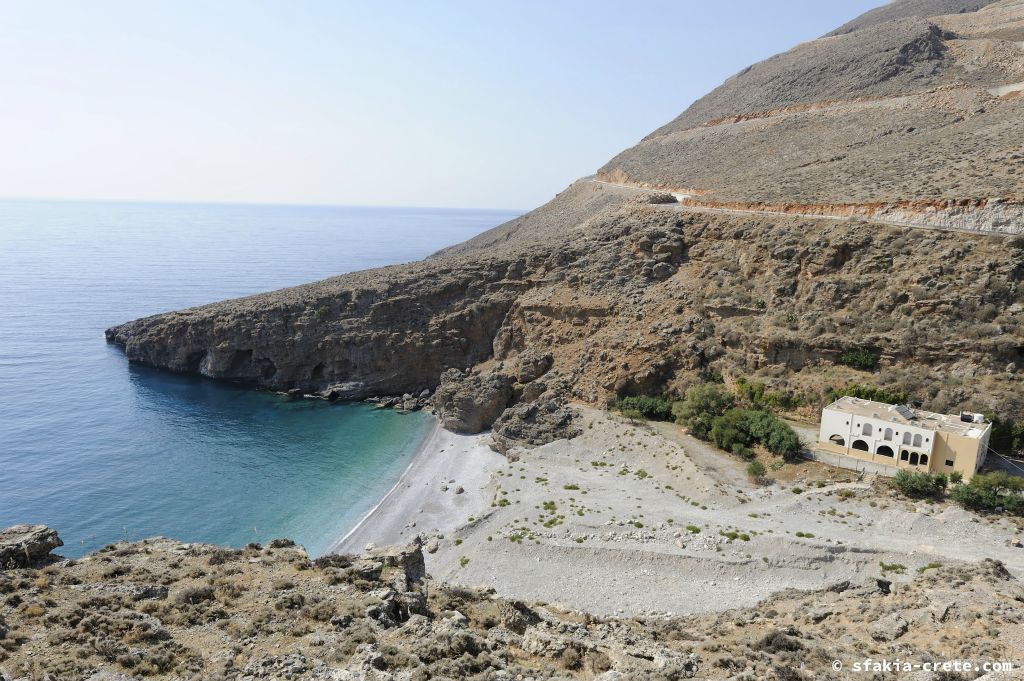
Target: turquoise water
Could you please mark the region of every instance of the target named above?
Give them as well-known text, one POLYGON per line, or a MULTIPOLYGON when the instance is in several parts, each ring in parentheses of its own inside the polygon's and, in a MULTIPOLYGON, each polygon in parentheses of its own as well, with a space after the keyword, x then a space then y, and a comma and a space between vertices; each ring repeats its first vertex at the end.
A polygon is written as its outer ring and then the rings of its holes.
POLYGON ((281 536, 291 537, 315 554, 323 551, 395 482, 430 425, 426 415, 373 410, 364 405, 297 400, 130 365, 102 336, 108 326, 140 316, 301 283, 356 269, 414 260, 516 216, 513 212, 362 208, 0 201, 0 527, 20 522, 45 523, 57 529, 65 543, 63 555, 76 556, 113 541, 157 535, 238 546, 281 536))

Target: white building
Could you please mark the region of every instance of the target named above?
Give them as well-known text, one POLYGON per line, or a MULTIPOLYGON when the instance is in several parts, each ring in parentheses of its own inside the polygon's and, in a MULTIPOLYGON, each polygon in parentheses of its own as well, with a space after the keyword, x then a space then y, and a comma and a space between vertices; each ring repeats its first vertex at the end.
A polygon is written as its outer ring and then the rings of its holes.
POLYGON ((899 405, 893 405, 851 397, 842 397, 823 409, 817 448, 822 450, 886 466, 938 473, 960 472, 967 481, 984 464, 992 425, 984 422, 980 415, 964 412, 959 415, 943 415, 899 405))

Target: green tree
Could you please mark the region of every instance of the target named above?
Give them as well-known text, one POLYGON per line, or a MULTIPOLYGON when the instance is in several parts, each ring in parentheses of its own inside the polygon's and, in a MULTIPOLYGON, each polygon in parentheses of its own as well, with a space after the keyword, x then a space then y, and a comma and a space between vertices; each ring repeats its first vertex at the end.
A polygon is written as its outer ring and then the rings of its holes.
POLYGON ((724 386, 710 383, 701 383, 690 387, 687 391, 684 399, 674 404, 672 410, 676 422, 687 427, 696 437, 707 439, 710 433, 713 420, 734 406, 734 399, 724 386))
POLYGON ((631 396, 620 399, 616 404, 616 407, 623 412, 627 410, 634 410, 640 413, 645 418, 653 420, 671 420, 673 415, 672 408, 672 404, 669 400, 657 397, 645 396, 631 396))
POLYGON ((966 484, 956 485, 951 494, 953 500, 966 508, 977 511, 994 512, 1000 509, 1007 513, 1015 515, 1024 515, 1024 478, 1011 475, 1001 470, 985 474, 977 474, 966 484))
POLYGON ((714 417, 709 433, 710 440, 719 448, 736 453, 748 458, 749 446, 754 443, 748 430, 748 414, 745 409, 733 408, 721 415, 714 417))

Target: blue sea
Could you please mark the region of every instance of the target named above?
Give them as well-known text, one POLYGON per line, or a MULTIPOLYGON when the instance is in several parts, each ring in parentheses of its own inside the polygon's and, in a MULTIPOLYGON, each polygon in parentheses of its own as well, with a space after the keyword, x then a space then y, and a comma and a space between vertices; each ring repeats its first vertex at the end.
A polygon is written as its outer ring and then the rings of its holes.
POLYGON ((349 271, 415 260, 517 216, 514 212, 375 208, 21 201, 0 201, 0 528, 14 523, 45 523, 56 529, 66 544, 60 553, 73 557, 118 540, 159 535, 236 546, 290 536, 314 554, 323 552, 394 484, 431 425, 426 415, 374 410, 363 404, 330 404, 317 400, 299 400, 131 365, 116 347, 105 344, 103 329, 137 317, 308 282, 349 271))

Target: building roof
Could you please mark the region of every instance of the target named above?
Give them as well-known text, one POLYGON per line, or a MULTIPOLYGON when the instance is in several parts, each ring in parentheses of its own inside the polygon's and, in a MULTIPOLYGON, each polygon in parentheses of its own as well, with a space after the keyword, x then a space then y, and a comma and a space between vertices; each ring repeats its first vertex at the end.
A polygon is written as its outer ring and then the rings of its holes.
POLYGON ((900 405, 895 405, 847 396, 843 396, 825 408, 868 418, 875 418, 892 423, 908 425, 931 430, 946 432, 972 438, 980 438, 991 425, 987 423, 978 423, 962 421, 959 415, 946 415, 900 405))

